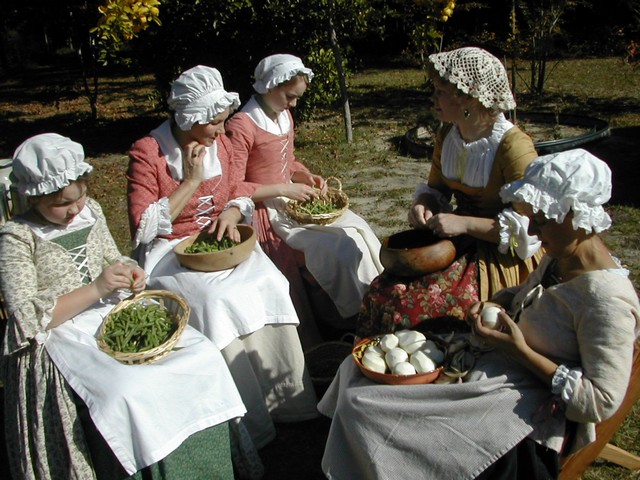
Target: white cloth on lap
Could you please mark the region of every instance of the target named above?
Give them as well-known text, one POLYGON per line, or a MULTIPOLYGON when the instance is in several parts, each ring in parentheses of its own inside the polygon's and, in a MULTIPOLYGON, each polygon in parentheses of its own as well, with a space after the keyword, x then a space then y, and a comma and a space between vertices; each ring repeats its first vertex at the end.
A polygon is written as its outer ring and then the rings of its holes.
POLYGON ((318 283, 331 298, 343 318, 348 318, 358 313, 363 295, 371 282, 384 270, 379 260, 380 241, 365 220, 350 210, 346 210, 339 219, 328 225, 300 224, 290 219, 285 212, 284 199, 278 198, 264 202, 267 207, 270 220, 275 232, 292 248, 305 253, 305 265, 318 283))
POLYGON ((66 380, 87 406, 94 424, 126 471, 131 474, 166 457, 193 433, 244 415, 246 411, 232 377, 220 352, 211 342, 191 327, 187 326, 173 351, 155 363, 143 365, 124 365, 97 348, 96 335, 103 319, 114 305, 106 305, 86 311, 50 331, 44 347, 66 380))
POLYGON ((492 352, 480 358, 472 377, 466 383, 446 385, 435 384, 402 386, 377 384, 362 375, 352 358, 345 359, 329 389, 318 406, 320 413, 333 418, 322 462, 323 472, 331 479, 373 478, 394 480, 398 478, 425 478, 461 480, 474 478, 528 435, 542 430, 550 441, 545 442, 546 447, 559 449, 564 431, 564 419, 546 418, 535 424, 532 417, 551 396, 550 388, 507 361, 489 363, 485 361, 499 354, 492 352))
POLYGON ((300 324, 289 294, 288 282, 257 244, 248 259, 234 268, 216 272, 199 272, 181 266, 177 258, 171 250, 181 239, 170 241, 163 240, 155 246, 146 260, 144 268, 151 275, 147 283, 148 287, 170 290, 184 297, 191 307, 190 324, 210 339, 221 350, 236 338, 256 331, 268 324, 300 324))

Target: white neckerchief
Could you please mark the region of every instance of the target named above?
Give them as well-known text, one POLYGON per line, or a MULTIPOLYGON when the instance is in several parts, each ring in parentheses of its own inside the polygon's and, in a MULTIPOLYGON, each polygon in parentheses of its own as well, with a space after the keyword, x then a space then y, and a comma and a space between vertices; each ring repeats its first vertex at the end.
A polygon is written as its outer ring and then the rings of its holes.
POLYGON ((66 234, 77 231, 95 224, 96 218, 91 209, 85 204, 83 209, 72 221, 69 225, 65 225, 41 224, 26 220, 25 222, 38 237, 51 241, 51 240, 66 234))
MULTIPOLYGON (((182 151, 171 131, 171 121, 169 118, 157 128, 151 131, 150 134, 158 143, 162 152, 165 156, 172 178, 177 181, 182 181, 184 177, 183 168, 182 151)), ((204 180, 219 176, 222 174, 221 164, 217 154, 217 142, 214 142, 212 146, 206 148, 206 152, 203 160, 204 164, 204 180)))
POLYGON ((287 110, 280 112, 277 117, 277 122, 268 117, 258 102, 256 96, 254 95, 241 110, 249 116, 259 128, 275 135, 284 135, 288 134, 291 127, 291 122, 287 110))
POLYGON ((454 126, 444 140, 442 152, 442 168, 443 174, 446 178, 456 180, 468 186, 475 187, 484 187, 488 182, 497 150, 501 140, 506 132, 514 125, 506 119, 503 114, 499 114, 494 124, 491 135, 468 143, 463 140, 457 127, 454 126))

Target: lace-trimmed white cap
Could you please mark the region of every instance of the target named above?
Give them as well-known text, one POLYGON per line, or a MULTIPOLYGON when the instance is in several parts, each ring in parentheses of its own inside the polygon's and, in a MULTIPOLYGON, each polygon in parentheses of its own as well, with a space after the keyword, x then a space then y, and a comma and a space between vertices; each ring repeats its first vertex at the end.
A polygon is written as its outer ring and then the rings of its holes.
POLYGON ((561 223, 569 211, 574 211, 572 222, 574 229, 581 228, 589 232, 600 233, 611 226, 611 219, 602 206, 611 198, 611 171, 606 163, 583 149, 574 149, 562 152, 539 157, 528 166, 522 179, 503 186, 499 194, 504 202, 522 202, 531 205, 534 211, 542 211, 547 218, 561 223))
POLYGON ((223 81, 220 73, 216 68, 199 65, 183 72, 172 84, 168 103, 169 107, 174 113, 174 119, 181 130, 188 131, 195 123, 206 124, 211 122, 214 117, 228 108, 235 110, 240 106, 239 94, 234 92, 227 92, 224 88, 223 81))
POLYGON ((302 60, 294 55, 286 54, 275 54, 262 59, 258 64, 254 72, 255 81, 253 85, 254 90, 260 94, 264 94, 279 85, 289 80, 300 73, 306 74, 309 80, 313 79, 314 74, 312 70, 304 66, 302 60))
POLYGON ((12 183, 20 194, 26 196, 36 196, 45 195, 56 192, 67 186, 81 176, 92 171, 93 167, 84 161, 84 151, 82 145, 58 134, 52 133, 45 133, 30 138, 23 142, 15 151, 13 157, 11 179, 12 183))
POLYGON ((475 47, 464 47, 452 51, 433 54, 429 55, 429 60, 433 65, 441 78, 455 85, 459 90, 478 99, 487 108, 504 112, 515 108, 516 104, 509 83, 506 70, 500 60, 485 50, 475 47))

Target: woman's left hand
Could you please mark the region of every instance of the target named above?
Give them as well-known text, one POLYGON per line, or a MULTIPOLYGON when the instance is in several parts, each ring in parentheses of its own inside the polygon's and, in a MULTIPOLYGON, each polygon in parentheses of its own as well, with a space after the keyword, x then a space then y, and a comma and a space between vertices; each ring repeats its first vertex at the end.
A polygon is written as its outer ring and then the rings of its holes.
POLYGON ((225 236, 234 241, 235 242, 241 242, 241 237, 237 227, 238 223, 242 220, 242 215, 240 211, 237 207, 231 207, 221 213, 212 223, 207 232, 210 233, 215 234, 217 240, 221 240, 225 236))
POLYGON ((459 236, 468 232, 466 218, 452 213, 439 213, 429 218, 426 222, 427 227, 440 237, 446 238, 459 236))
POLYGON ((317 188, 321 191, 321 195, 327 194, 326 193, 327 188, 326 181, 322 176, 302 171, 295 171, 291 178, 292 182, 297 183, 303 183, 310 186, 317 188))

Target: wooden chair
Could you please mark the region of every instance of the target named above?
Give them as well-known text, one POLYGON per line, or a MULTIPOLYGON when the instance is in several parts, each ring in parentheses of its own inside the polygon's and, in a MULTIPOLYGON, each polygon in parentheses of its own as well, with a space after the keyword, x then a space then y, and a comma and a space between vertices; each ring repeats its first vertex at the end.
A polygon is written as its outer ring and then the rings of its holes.
POLYGON ((610 418, 602 422, 596 426, 596 441, 562 460, 559 480, 573 480, 582 478, 582 474, 597 457, 601 458, 631 470, 640 470, 640 458, 620 448, 608 443, 625 419, 640 397, 640 347, 637 343, 634 355, 630 382, 623 402, 617 412, 610 418))

